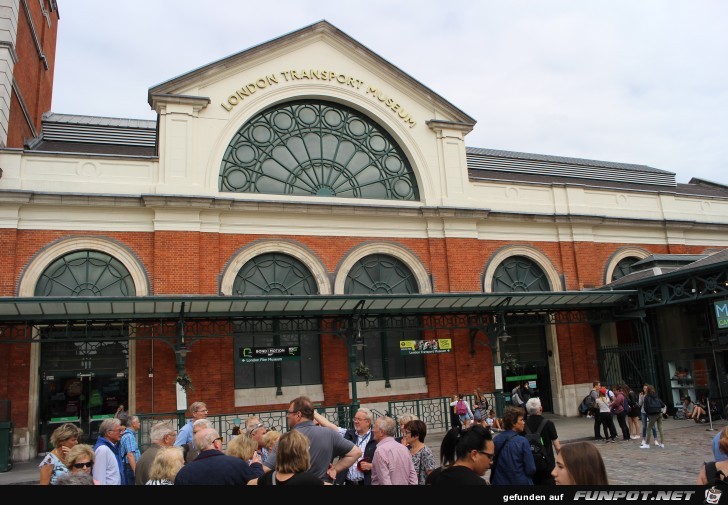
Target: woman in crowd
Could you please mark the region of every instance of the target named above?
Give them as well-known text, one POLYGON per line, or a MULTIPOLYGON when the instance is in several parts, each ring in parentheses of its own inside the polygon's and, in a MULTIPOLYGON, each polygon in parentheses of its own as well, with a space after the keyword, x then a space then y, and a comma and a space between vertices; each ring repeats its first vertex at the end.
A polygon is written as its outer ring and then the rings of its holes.
MULTIPOLYGON (((639 395, 638 402, 640 408, 640 412, 642 424, 642 445, 645 445, 647 431, 649 418, 645 410, 644 401, 647 394, 649 385, 646 383, 643 385, 642 390, 639 395)), ((655 427, 653 426, 652 431, 653 437, 656 441, 657 437, 657 432, 655 427)))
POLYGON ((626 384, 622 385, 623 391, 627 398, 629 409, 627 420, 630 434, 630 439, 639 439, 641 430, 640 415, 640 408, 637 396, 633 390, 626 384))
POLYGON ((398 420, 400 436, 394 438, 396 441, 402 443, 403 445, 407 445, 404 440, 403 433, 404 433, 406 424, 411 421, 417 419, 417 416, 408 413, 398 416, 398 420))
POLYGON ((456 407, 454 406, 457 402, 458 398, 458 394, 454 394, 451 399, 450 408, 449 406, 451 428, 462 427, 462 424, 460 420, 460 416, 456 412, 456 407))
POLYGON ((552 472, 556 485, 608 485, 607 472, 601 454, 594 444, 589 442, 574 442, 561 445, 561 449, 557 455, 555 468, 552 472))
POLYGON ((426 435, 426 424, 420 420, 412 420, 405 425, 403 433, 403 443, 409 446, 413 464, 418 477, 418 485, 424 485, 427 477, 435 468, 436 464, 433 452, 424 442, 426 435))
POLYGON ((447 432, 441 444, 441 455, 443 466, 433 471, 426 479, 426 484, 431 485, 488 485, 483 477, 489 468, 494 456, 494 444, 490 432, 478 424, 468 429, 453 428, 447 432))
POLYGON ((603 386, 599 391, 599 395, 596 400, 596 405, 599 411, 599 419, 604 431, 605 442, 615 442, 617 435, 610 408, 610 402, 607 396, 607 390, 603 386))
MULTIPOLYGON (((69 452, 66 459, 66 464, 71 474, 78 473, 91 474, 95 459, 95 454, 92 446, 85 444, 76 444, 69 452)), ((98 484, 98 481, 92 479, 93 484, 98 484)))
POLYGON ((704 404, 698 403, 699 404, 694 404, 693 408, 688 418, 695 420, 695 422, 700 422, 701 418, 707 415, 704 404))
POLYGON ((728 459, 724 459, 728 454, 728 425, 721 430, 717 443, 717 454, 716 451, 716 444, 714 439, 713 446, 713 450, 715 461, 711 462, 705 462, 697 480, 697 485, 710 485, 719 484, 718 480, 724 480, 728 474, 728 459), (719 473, 722 472, 722 477, 719 473))
MULTIPOLYGON (((280 432, 273 429, 264 434, 263 439, 264 447, 264 451, 261 451, 261 458, 263 454, 268 455, 273 449, 278 441, 280 436, 280 432)), ((266 458, 262 458, 264 460, 266 458)))
POLYGON ((280 436, 277 447, 276 468, 266 473, 257 479, 251 479, 247 485, 324 485, 323 481, 307 471, 310 467, 310 440, 299 431, 294 429, 280 436))
POLYGON ((486 419, 486 427, 488 428, 493 432, 498 432, 502 431, 502 427, 500 421, 496 416, 495 410, 491 409, 488 414, 488 416, 486 419))
POLYGON ((53 431, 50 438, 50 443, 55 448, 48 452, 39 465, 39 485, 55 485, 57 477, 69 471, 65 463, 68 454, 73 447, 77 445, 82 432, 76 425, 69 423, 64 423, 53 431))
POLYGON ((150 468, 149 479, 145 485, 174 485, 175 478, 180 469, 184 466, 185 462, 182 447, 172 446, 166 446, 159 449, 150 468))
POLYGON ((655 387, 648 384, 647 393, 643 401, 646 413, 649 415, 649 424, 647 430, 647 438, 640 448, 647 449, 650 447, 650 429, 654 429, 656 423, 660 438, 659 443, 655 436, 655 445, 664 449, 664 440, 662 424, 663 417, 662 415, 662 411, 651 411, 651 407, 656 410, 660 408, 664 409, 664 402, 657 397, 655 387))
POLYGON ((474 390, 472 410, 474 417, 474 422, 484 427, 487 427, 487 420, 489 409, 489 404, 487 400, 486 395, 481 393, 479 389, 474 390))
POLYGON ((254 463, 258 463, 262 464, 262 459, 260 454, 258 451, 258 443, 254 437, 247 435, 249 436, 238 436, 234 438, 229 442, 225 451, 225 454, 239 458, 245 461, 249 464, 254 463))

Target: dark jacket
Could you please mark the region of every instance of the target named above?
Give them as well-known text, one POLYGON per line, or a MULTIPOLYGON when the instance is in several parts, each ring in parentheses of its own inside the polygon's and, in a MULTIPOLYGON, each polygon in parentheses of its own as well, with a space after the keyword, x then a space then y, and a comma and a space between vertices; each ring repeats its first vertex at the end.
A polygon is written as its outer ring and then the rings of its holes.
MULTIPOLYGON (((362 459, 367 459, 370 463, 373 459, 376 448, 377 442, 374 438, 373 433, 371 433, 368 441, 363 451, 362 459)), ((352 442, 356 445, 357 437, 358 436, 356 430, 349 428, 343 436, 346 439, 352 442)), ((338 485, 342 485, 346 479, 349 468, 348 468, 337 473, 335 484, 338 485)), ((371 471, 362 472, 364 476, 364 485, 371 485, 371 471)))
POLYGON ((251 465, 239 458, 227 455, 215 449, 209 449, 200 453, 195 460, 182 467, 175 478, 174 485, 246 485, 249 480, 260 477, 263 473, 263 468, 261 464, 255 463, 251 465))

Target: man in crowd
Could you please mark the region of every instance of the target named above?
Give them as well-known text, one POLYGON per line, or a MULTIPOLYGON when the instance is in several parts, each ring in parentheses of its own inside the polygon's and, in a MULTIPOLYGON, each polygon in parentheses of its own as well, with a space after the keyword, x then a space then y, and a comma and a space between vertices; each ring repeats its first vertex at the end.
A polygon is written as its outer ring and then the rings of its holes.
POLYGON ((150 432, 150 437, 151 445, 144 451, 136 464, 135 477, 135 485, 145 485, 149 478, 149 472, 153 461, 157 453, 161 447, 172 446, 176 438, 176 432, 168 421, 161 421, 152 425, 150 432))
POLYGON ((119 451, 119 442, 125 429, 118 418, 109 418, 103 420, 99 427, 99 436, 94 447, 94 466, 92 470, 93 477, 99 484, 106 485, 124 485, 123 466, 119 451))
POLYGON ((188 443, 193 443, 193 423, 198 419, 203 419, 207 418, 208 410, 204 402, 193 402, 190 407, 189 410, 192 417, 180 430, 174 443, 175 446, 182 446, 188 443))
POLYGON ((223 437, 219 436, 218 432, 210 427, 200 431, 194 435, 194 443, 201 451, 195 460, 181 468, 175 478, 174 485, 246 485, 249 480, 259 478, 263 473, 263 469, 260 463, 254 463, 250 464, 237 457, 227 455, 222 451, 223 437))
POLYGON ((374 424, 373 433, 377 446, 372 462, 372 485, 418 485, 418 478, 412 460, 409 449, 404 445, 395 441, 396 422, 393 418, 386 416, 377 418, 374 424))
POLYGON ((361 406, 357 411, 353 419, 354 429, 347 429, 339 427, 320 414, 314 413, 314 419, 319 425, 336 431, 346 439, 352 441, 362 452, 362 456, 351 466, 346 470, 339 471, 336 477, 336 485, 371 485, 371 470, 372 462, 377 443, 372 433, 373 415, 370 409, 361 406))
POLYGON ((141 456, 136 435, 140 427, 140 422, 138 416, 125 414, 118 416, 125 430, 122 434, 119 446, 119 450, 123 465, 124 479, 126 485, 135 485, 135 474, 137 462, 141 456))
MULTIPOLYGON (((308 472, 327 482, 335 479, 338 472, 347 469, 361 457, 362 451, 352 442, 341 437, 338 433, 314 423, 314 411, 313 406, 309 398, 304 395, 296 398, 290 403, 287 414, 288 425, 292 429, 299 430, 310 439, 310 453, 311 465, 308 472), (332 463, 335 458, 339 458, 336 462, 332 463)), ((265 472, 275 469, 276 463, 276 451, 274 448, 264 462, 265 472)))
MULTIPOLYGON (((541 475, 535 475, 533 480, 536 485, 555 485, 554 479, 551 473, 555 466, 555 459, 554 450, 557 454, 560 452, 561 446, 554 423, 548 419, 541 432, 541 440, 543 444, 548 465, 547 472, 541 475)), ((544 419, 542 415, 543 411, 542 405, 539 398, 535 397, 530 399, 526 402, 526 409, 529 415, 526 421, 526 424, 532 433, 536 433, 540 424, 544 419)))

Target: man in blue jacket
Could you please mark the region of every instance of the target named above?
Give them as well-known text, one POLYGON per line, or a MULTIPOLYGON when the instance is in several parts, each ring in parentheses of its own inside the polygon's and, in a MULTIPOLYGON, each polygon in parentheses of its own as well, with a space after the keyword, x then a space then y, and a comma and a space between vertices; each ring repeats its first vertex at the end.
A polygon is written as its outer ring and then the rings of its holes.
POLYGON ((533 458, 528 440, 522 436, 525 424, 524 420, 525 412, 522 407, 507 406, 504 411, 503 422, 504 431, 494 438, 495 450, 495 457, 491 467, 491 485, 534 485, 532 478, 536 471, 535 463, 533 458))
POLYGON ((195 434, 194 445, 202 450, 195 460, 181 468, 175 478, 174 485, 246 485, 249 480, 259 478, 263 473, 263 468, 261 462, 248 463, 239 458, 227 455, 222 450, 223 438, 219 436, 218 432, 210 427, 195 434))

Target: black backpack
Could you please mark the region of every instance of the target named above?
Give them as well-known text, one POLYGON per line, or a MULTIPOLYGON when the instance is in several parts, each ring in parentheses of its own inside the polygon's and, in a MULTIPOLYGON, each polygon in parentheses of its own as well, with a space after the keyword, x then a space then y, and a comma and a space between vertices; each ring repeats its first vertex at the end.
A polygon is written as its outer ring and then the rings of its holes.
POLYGON ((544 418, 541 421, 535 433, 532 433, 527 423, 525 426, 525 438, 528 440, 536 468, 536 472, 534 476, 534 482, 538 484, 540 480, 547 476, 549 465, 545 447, 542 441, 541 434, 546 425, 548 420, 544 418))
POLYGON ((662 408, 665 406, 661 399, 649 394, 644 397, 643 402, 644 407, 646 414, 651 415, 662 414, 662 408))
POLYGON ((716 462, 705 462, 705 469, 707 484, 711 486, 724 486, 728 485, 727 477, 722 471, 718 470, 716 466, 716 462))

